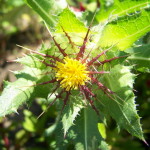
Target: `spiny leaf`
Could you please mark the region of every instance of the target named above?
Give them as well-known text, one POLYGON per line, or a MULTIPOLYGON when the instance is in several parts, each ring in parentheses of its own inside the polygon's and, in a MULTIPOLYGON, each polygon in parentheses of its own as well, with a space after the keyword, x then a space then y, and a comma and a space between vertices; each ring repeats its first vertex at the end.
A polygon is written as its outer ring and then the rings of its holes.
POLYGON ((101 102, 105 113, 107 113, 114 118, 119 126, 120 127, 125 129, 134 136, 135 136, 143 140, 144 140, 143 134, 140 123, 140 118, 137 113, 135 101, 135 97, 133 91, 132 92, 133 87, 133 83, 134 81, 135 75, 130 72, 131 67, 119 65, 116 65, 115 67, 110 70, 110 74, 105 75, 99 80, 102 80, 104 84, 105 85, 111 89, 114 93, 115 94, 110 94, 111 98, 104 94, 99 91, 97 94, 101 102))
POLYGON ((15 61, 24 65, 28 66, 32 68, 36 68, 41 69, 39 68, 44 69, 46 67, 43 63, 38 60, 41 60, 42 61, 42 59, 40 59, 40 56, 39 57, 32 54, 31 55, 27 55, 27 56, 21 58, 17 58, 15 61))
MULTIPOLYGON (((49 59, 43 57, 38 54, 36 54, 32 53, 32 50, 31 53, 33 54, 29 54, 23 57, 19 58, 16 59, 15 62, 20 63, 29 67, 33 68, 37 68, 42 70, 42 69, 46 71, 46 65, 41 62, 41 61, 45 60, 43 61, 48 61, 47 64, 48 62, 49 64, 49 59)), ((54 53, 56 54, 54 47, 48 48, 49 49, 42 47, 44 48, 42 48, 36 52, 38 52, 44 54, 54 55, 54 53)))
POLYGON ((97 16, 97 20, 99 20, 100 24, 102 24, 106 25, 103 31, 99 41, 99 45, 102 47, 106 47, 115 46, 121 50, 124 50, 129 47, 138 39, 149 31, 150 31, 150 9, 149 11, 150 5, 150 1, 148 0, 141 0, 137 1, 129 0, 125 0, 120 2, 119 0, 115 0, 113 5, 109 7, 105 7, 104 2, 103 3, 102 8, 99 12, 97 16))
POLYGON ((73 96, 73 95, 71 96, 69 102, 64 111, 62 119, 63 127, 64 131, 64 135, 66 135, 67 132, 72 125, 74 125, 75 118, 76 118, 79 113, 79 111, 83 108, 83 104, 82 97, 76 96, 78 94, 76 93, 77 94, 73 96))
POLYGON ((150 3, 150 1, 148 0, 126 0, 122 1, 116 0, 114 1, 114 5, 113 3, 110 7, 108 7, 107 2, 102 0, 102 7, 97 14, 96 17, 97 20, 102 23, 103 22, 110 22, 114 20, 118 19, 118 17, 129 15, 129 16, 133 14, 131 13, 138 13, 138 11, 142 11, 141 10, 146 8, 150 3))
POLYGON ((114 45, 121 50, 124 50, 129 47, 138 39, 149 31, 150 31, 150 11, 148 10, 143 10, 137 14, 130 16, 131 17, 126 16, 110 23, 111 24, 106 25, 106 26, 103 31, 102 35, 100 39, 100 43, 101 47, 109 47, 114 45))
POLYGON ((30 68, 26 67, 24 70, 18 73, 17 74, 18 80, 12 83, 7 84, 7 85, 2 93, 2 94, 0 97, 0 116, 4 116, 13 112, 17 112, 18 107, 24 103, 36 97, 42 97, 46 98, 49 92, 50 92, 51 86, 47 84, 48 85, 36 86, 32 86, 34 85, 45 81, 49 81, 51 79, 47 76, 43 76, 42 73, 44 73, 40 70, 35 68, 30 68))
POLYGON ((134 64, 134 66, 138 71, 145 72, 150 72, 150 44, 146 44, 148 45, 143 45, 143 46, 131 48, 125 51, 128 52, 132 55, 129 57, 128 56, 128 60, 133 64, 134 64))
POLYGON ((78 115, 76 119, 74 122, 75 125, 70 128, 68 133, 66 135, 65 140, 63 137, 62 125, 60 122, 59 125, 58 124, 56 132, 57 148, 59 150, 65 150, 67 149, 69 145, 75 145, 75 149, 78 150, 94 150, 96 149, 107 150, 109 149, 108 146, 104 140, 101 136, 98 129, 98 125, 97 124, 99 119, 96 113, 89 107, 83 109, 82 110, 79 116, 78 115))

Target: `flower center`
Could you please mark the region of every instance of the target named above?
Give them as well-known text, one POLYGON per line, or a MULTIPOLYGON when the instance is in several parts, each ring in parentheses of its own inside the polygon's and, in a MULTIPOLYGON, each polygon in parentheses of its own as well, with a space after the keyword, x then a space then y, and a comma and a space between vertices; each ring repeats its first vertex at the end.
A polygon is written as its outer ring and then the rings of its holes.
POLYGON ((88 76, 89 71, 87 71, 87 69, 86 64, 83 64, 79 61, 75 59, 66 57, 64 59, 64 63, 56 62, 56 79, 61 82, 60 83, 61 87, 66 89, 68 91, 72 89, 79 89, 77 88, 81 85, 85 85, 85 82, 91 79, 88 76))

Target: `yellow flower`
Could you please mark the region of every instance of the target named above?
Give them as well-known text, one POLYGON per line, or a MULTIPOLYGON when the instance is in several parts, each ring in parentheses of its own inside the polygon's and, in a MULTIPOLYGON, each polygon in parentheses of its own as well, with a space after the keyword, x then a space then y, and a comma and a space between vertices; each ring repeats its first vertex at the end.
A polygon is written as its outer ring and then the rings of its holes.
POLYGON ((85 85, 85 81, 86 82, 91 79, 88 76, 89 71, 87 71, 87 67, 85 63, 81 63, 81 62, 82 61, 78 60, 72 58, 66 57, 63 59, 64 63, 58 62, 56 62, 56 77, 57 81, 60 81, 60 85, 61 87, 66 89, 66 91, 68 91, 74 89, 79 89, 77 88, 81 85, 85 85))

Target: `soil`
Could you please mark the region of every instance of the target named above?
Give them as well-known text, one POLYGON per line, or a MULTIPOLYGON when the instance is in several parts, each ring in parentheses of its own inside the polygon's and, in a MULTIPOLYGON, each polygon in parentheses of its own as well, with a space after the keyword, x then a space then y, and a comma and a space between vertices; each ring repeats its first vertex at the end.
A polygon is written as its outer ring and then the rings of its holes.
POLYGON ((0 36, 0 73, 0 91, 2 91, 3 87, 3 81, 6 80, 12 82, 16 80, 16 78, 13 73, 13 71, 20 70, 24 67, 20 64, 11 61, 19 57, 22 57, 24 53, 25 54, 28 53, 28 52, 18 47, 17 48, 17 44, 22 46, 27 47, 33 50, 36 50, 42 43, 48 39, 48 34, 47 36, 45 32, 42 39, 41 37, 35 38, 37 37, 36 34, 38 33, 33 33, 33 31, 27 30, 28 31, 20 32, 19 32, 15 34, 8 37, 7 38, 1 35, 0 36), (31 39, 32 37, 32 41, 31 39))

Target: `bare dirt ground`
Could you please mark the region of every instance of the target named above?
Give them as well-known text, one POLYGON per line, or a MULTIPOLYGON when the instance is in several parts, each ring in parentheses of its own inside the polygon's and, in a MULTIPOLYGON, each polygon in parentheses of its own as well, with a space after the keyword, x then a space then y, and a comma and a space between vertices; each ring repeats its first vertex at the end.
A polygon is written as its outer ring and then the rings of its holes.
MULTIPOLYGON (((0 91, 2 91, 3 87, 3 81, 6 80, 12 82, 16 80, 16 78, 13 73, 13 71, 20 70, 24 67, 22 65, 11 61, 14 60, 19 57, 22 57, 24 53, 28 53, 28 52, 18 47, 17 48, 17 44, 21 45, 25 47, 27 47, 33 50, 35 50, 41 45, 44 40, 45 43, 47 38, 48 39, 48 35, 47 37, 44 33, 44 35, 41 39, 37 39, 34 37, 36 33, 27 33, 29 34, 25 33, 30 31, 25 31, 27 32, 19 33, 8 38, 4 38, 0 35, 1 36, 0 39, 1 39, 0 42, 0 91), (31 39, 32 37, 32 41, 31 39)), ((47 41, 48 44, 48 40, 47 41)))

